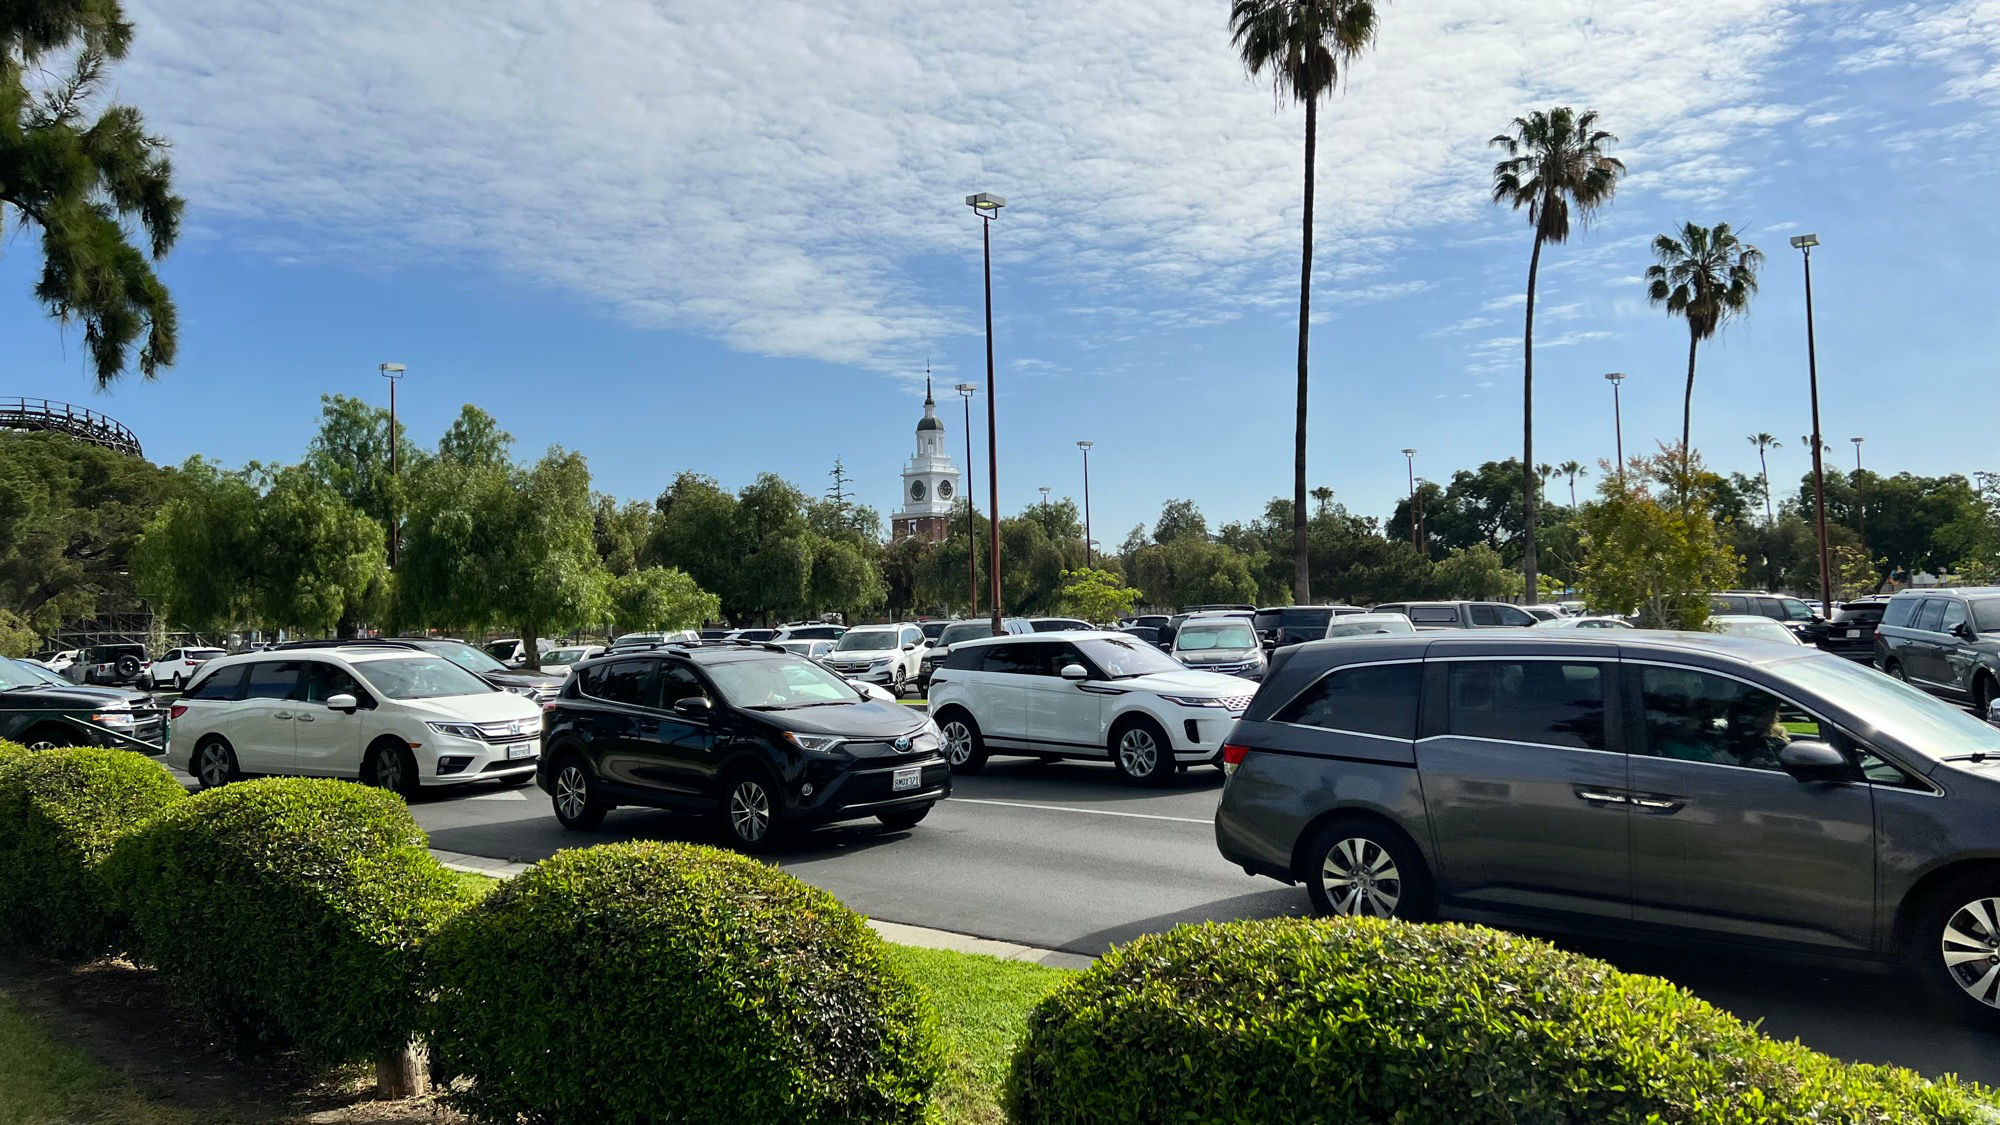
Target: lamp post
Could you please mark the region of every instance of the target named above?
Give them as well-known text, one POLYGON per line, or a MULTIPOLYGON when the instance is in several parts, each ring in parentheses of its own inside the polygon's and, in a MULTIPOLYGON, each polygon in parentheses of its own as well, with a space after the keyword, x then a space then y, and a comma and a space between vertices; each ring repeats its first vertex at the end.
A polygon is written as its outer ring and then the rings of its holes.
POLYGON ((1854 481, 1856 497, 1857 532, 1864 555, 1868 555, 1865 528, 1865 497, 1862 473, 1862 447, 1865 437, 1855 436, 1849 439, 1854 444, 1856 456, 1856 467, 1854 481))
POLYGON ((1083 460, 1085 535, 1086 557, 1086 569, 1091 569, 1094 565, 1094 557, 1092 547, 1090 512, 1089 477, 1089 452, 1095 443, 1088 440, 1078 440, 1077 445, 1082 452, 1083 460))
POLYGON ((977 615, 978 583, 976 559, 976 539, 974 519, 974 507, 971 475, 973 461, 970 416, 970 403, 977 386, 969 383, 959 383, 955 388, 963 399, 967 450, 964 497, 967 505, 967 524, 970 588, 969 615, 977 615))
POLYGON ((966 197, 966 202, 981 219, 984 277, 986 361, 988 378, 986 396, 989 448, 989 527, 991 532, 989 558, 991 609, 991 622, 995 636, 1002 633, 1000 533, 998 520, 997 439, 995 415, 990 236, 991 223, 1005 204, 1005 199, 989 193, 979 193, 966 197))
POLYGON ((1051 491, 1050 486, 1039 486, 1039 491, 1042 498, 1042 504, 1046 513, 1049 508, 1049 498, 1051 491))
POLYGON ((1812 449, 1818 558, 1823 614, 1831 618, 1831 577, 1828 552, 1822 455, 1823 443, 1819 411, 1810 263, 1810 250, 1821 243, 1816 234, 1808 233, 1790 238, 1790 244, 1802 252, 1804 276, 1812 430, 1810 437, 1812 449))
POLYGON ((1411 542, 1414 549, 1418 546, 1416 506, 1416 479, 1414 475, 1414 455, 1418 451, 1414 448, 1405 448, 1401 451, 1406 458, 1406 467, 1409 481, 1410 525, 1411 542))
POLYGON ((1614 427, 1617 471, 1622 489, 1625 467, 1622 452, 1622 404, 1620 396, 1621 385, 1627 376, 1622 372, 1606 373, 1603 377, 1612 384, 1614 391, 1614 427))
POLYGON ((1416 489, 1427 482, 1424 478, 1414 478, 1412 492, 1414 502, 1417 548, 1420 554, 1427 558, 1427 532, 1424 525, 1422 510, 1422 493, 1416 489))
MULTIPOLYGON (((392 480, 398 476, 398 447, 396 419, 396 387, 406 371, 406 364, 384 362, 378 365, 378 372, 389 381, 389 457, 392 480)), ((391 491, 387 551, 388 567, 393 571, 397 566, 399 555, 399 525, 393 487, 391 491)))

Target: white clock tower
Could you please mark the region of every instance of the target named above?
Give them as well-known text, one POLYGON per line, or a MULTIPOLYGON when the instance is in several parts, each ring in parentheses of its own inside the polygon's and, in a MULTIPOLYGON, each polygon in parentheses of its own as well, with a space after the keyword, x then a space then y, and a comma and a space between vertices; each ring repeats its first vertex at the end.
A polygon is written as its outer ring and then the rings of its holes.
POLYGON ((916 453, 903 468, 901 502, 891 519, 892 537, 919 536, 933 542, 947 538, 953 505, 959 498, 960 470, 954 465, 946 448, 946 429, 937 415, 928 377, 923 417, 916 426, 916 453))

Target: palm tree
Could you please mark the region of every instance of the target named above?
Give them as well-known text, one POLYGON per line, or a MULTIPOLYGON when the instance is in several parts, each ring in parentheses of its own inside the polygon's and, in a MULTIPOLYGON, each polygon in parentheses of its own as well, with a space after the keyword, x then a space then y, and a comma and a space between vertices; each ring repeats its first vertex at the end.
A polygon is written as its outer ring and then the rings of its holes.
POLYGON ((1539 481, 1539 485, 1537 489, 1537 505, 1546 505, 1546 484, 1557 472, 1556 466, 1546 463, 1539 464, 1536 470, 1539 481))
POLYGON ((1576 490, 1575 492, 1576 481, 1579 476, 1587 476, 1587 470, 1583 464, 1573 459, 1564 462, 1556 468, 1559 474, 1566 476, 1572 501, 1571 506, 1573 510, 1577 507, 1576 490))
POLYGON ((1769 449, 1782 447, 1781 441, 1765 431, 1749 436, 1748 440, 1757 448, 1760 460, 1760 466, 1767 512, 1767 524, 1774 524, 1774 519, 1766 454, 1769 449))
POLYGON ((1695 378, 1697 347, 1702 340, 1713 338, 1728 320, 1745 312, 1757 288, 1756 273, 1764 257, 1754 245, 1740 242, 1726 222, 1707 229, 1686 221, 1676 237, 1664 234, 1654 239, 1653 248, 1657 263, 1646 270, 1649 302, 1664 306, 1670 316, 1683 316, 1688 324, 1690 341, 1681 446, 1684 464, 1690 455, 1691 396, 1695 378))
POLYGON ((1562 105, 1513 120, 1511 133, 1494 136, 1489 145, 1503 149, 1508 157, 1494 166, 1492 196, 1495 203, 1509 203, 1515 211, 1526 207, 1534 235, 1528 278, 1525 316, 1523 400, 1524 588, 1532 595, 1538 588, 1533 475, 1533 326, 1538 269, 1544 243, 1565 243, 1570 233, 1572 213, 1581 229, 1596 209, 1610 201, 1625 166, 1602 151, 1606 144, 1618 140, 1613 134, 1596 128, 1597 114, 1593 109, 1579 114, 1562 105))
POLYGON ((1317 116, 1318 99, 1333 90, 1353 61, 1375 40, 1377 12, 1371 0, 1232 0, 1229 20, 1232 38, 1251 77, 1269 74, 1276 95, 1305 103, 1305 122, 1302 256, 1298 347, 1293 518, 1294 598, 1298 604, 1308 603, 1306 447, 1308 386, 1308 350, 1317 116))

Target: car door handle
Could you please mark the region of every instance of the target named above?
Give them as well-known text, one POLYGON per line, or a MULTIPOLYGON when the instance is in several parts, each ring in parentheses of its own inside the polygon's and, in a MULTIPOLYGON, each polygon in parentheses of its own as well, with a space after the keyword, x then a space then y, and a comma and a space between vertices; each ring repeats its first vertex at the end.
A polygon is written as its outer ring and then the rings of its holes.
POLYGON ((295 721, 302 722, 313 722, 317 720, 313 715, 306 713, 300 713, 294 716, 295 721))
POLYGON ((1688 803, 1683 799, 1658 795, 1634 794, 1629 798, 1631 804, 1645 810, 1670 814, 1678 811, 1688 803))
POLYGON ((276 712, 271 716, 275 719, 284 720, 292 718, 292 714, 289 712, 276 712))
POLYGON ((1594 803, 1619 804, 1631 804, 1631 798, 1615 791, 1578 787, 1574 791, 1579 800, 1594 803))

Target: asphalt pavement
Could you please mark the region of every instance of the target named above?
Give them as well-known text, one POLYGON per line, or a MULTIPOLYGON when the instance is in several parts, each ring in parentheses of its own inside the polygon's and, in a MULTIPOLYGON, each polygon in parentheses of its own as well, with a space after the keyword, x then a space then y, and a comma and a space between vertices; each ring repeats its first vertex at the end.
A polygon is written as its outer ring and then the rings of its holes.
MULTIPOLYGON (((773 857, 782 867, 875 919, 1090 955, 1132 937, 1189 922, 1305 913, 1306 893, 1230 868, 1215 851, 1211 824, 1222 776, 1208 767, 1191 770, 1160 790, 1122 784, 1109 765, 999 758, 981 775, 956 779, 954 795, 912 831, 887 833, 871 823, 813 831, 773 857)), ((1926 1010, 1916 986, 1895 975, 1617 943, 1559 939, 1559 943, 1634 971, 1664 976, 1771 1033, 1850 1060, 1902 1065, 1933 1077, 1949 1074, 2000 1086, 2000 1035, 1977 1031, 1926 1010)), ((569 833, 555 822, 544 793, 532 787, 423 797, 412 808, 435 848, 530 863, 563 848, 631 838, 714 842, 712 830, 695 819, 648 810, 616 809, 595 832, 569 833)))

